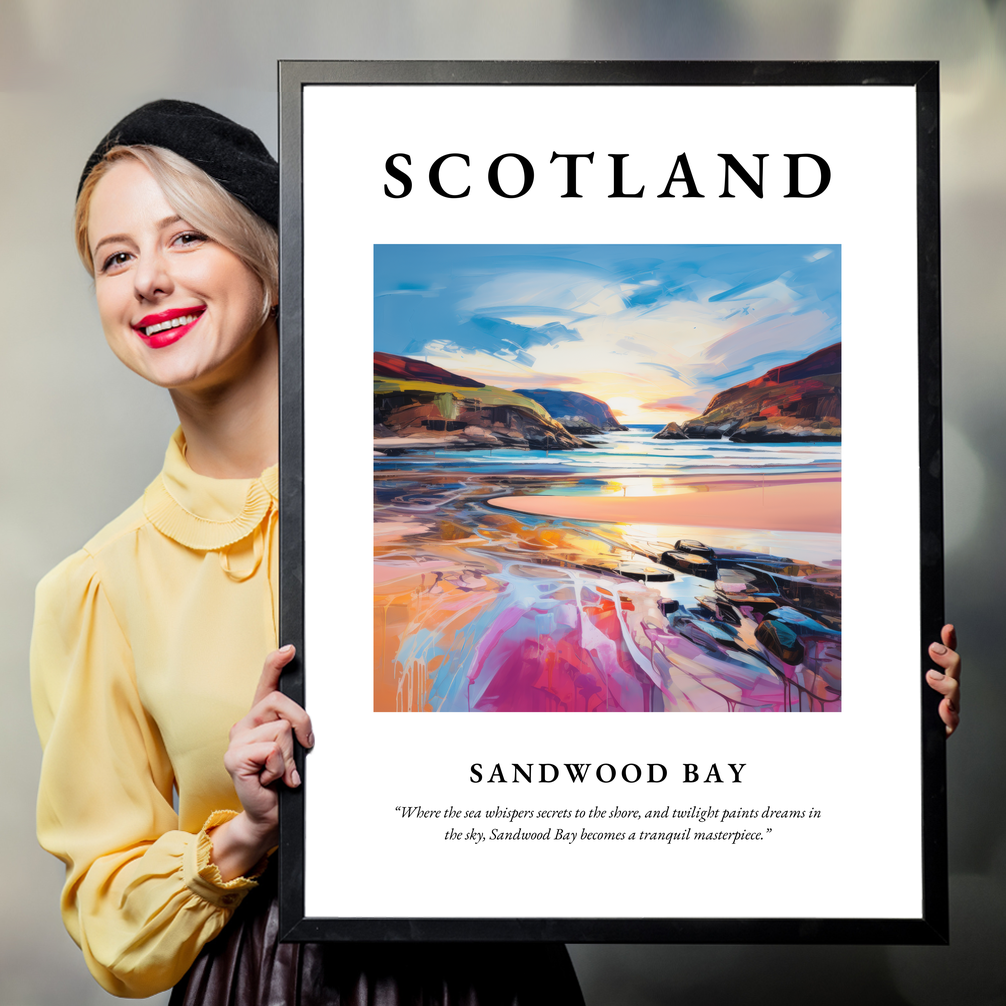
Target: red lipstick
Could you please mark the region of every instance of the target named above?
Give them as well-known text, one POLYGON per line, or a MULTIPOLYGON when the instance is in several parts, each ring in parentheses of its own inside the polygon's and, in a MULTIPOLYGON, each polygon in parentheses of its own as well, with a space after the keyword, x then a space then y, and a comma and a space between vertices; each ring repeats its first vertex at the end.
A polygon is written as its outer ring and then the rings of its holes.
POLYGON ((190 307, 170 309, 159 313, 147 315, 132 325, 134 332, 151 348, 161 348, 178 341, 192 329, 206 309, 204 305, 190 307), (191 319, 179 325, 179 319, 191 319))

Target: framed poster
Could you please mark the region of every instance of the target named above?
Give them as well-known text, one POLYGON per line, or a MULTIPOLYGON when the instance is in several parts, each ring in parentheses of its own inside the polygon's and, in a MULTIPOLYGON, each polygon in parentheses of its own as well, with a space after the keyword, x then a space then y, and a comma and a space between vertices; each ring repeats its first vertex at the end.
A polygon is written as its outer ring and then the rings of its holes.
POLYGON ((300 762, 304 789, 282 795, 281 920, 288 939, 832 942, 944 942, 947 932, 943 727, 923 674, 942 621, 939 369, 938 76, 934 63, 327 63, 281 63, 282 639, 298 644, 298 660, 284 687, 311 712, 318 746, 300 762))

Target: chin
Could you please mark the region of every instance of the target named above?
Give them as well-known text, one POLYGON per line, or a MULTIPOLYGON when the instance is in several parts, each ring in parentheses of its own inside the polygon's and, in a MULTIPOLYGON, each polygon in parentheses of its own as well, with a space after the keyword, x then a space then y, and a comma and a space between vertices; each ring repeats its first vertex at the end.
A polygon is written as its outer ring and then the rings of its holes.
POLYGON ((123 362, 136 374, 154 385, 168 390, 180 389, 197 384, 204 383, 216 368, 196 361, 181 359, 161 360, 137 359, 123 362))
POLYGON ((200 384, 204 375, 198 371, 193 372, 177 373, 162 375, 157 375, 147 378, 154 384, 167 390, 183 390, 200 384))
MULTIPOLYGON (((242 338, 224 339, 208 337, 196 339, 189 335, 171 345, 155 349, 123 341, 109 339, 109 343, 118 358, 133 372, 156 386, 169 390, 203 392, 233 381, 240 381, 245 372, 254 361, 255 355, 247 352, 257 333, 264 332, 264 328, 251 331, 242 338)), ((200 335, 210 336, 208 332, 200 335)))

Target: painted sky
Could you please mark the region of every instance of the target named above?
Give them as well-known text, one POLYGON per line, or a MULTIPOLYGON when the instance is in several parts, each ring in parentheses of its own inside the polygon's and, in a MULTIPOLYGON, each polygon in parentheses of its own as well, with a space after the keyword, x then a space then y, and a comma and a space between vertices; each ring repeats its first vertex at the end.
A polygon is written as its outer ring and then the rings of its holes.
POLYGON ((713 394, 841 340, 839 245, 375 245, 375 350, 420 358, 457 373, 506 389, 548 387, 584 392, 606 401, 627 423, 663 423, 700 414, 713 394))

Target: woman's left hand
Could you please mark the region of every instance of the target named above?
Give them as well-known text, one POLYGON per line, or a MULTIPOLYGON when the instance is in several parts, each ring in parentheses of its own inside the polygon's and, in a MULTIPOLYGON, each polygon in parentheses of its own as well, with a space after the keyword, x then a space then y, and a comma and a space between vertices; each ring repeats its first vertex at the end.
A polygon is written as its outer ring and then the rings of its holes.
POLYGON ((942 642, 930 644, 929 656, 942 670, 930 669, 926 674, 927 683, 936 691, 944 696, 939 706, 939 714, 945 725, 948 738, 953 733, 959 724, 960 714, 960 683, 961 661, 960 655, 956 652, 957 646, 956 630, 952 624, 944 625, 941 634, 942 642))

